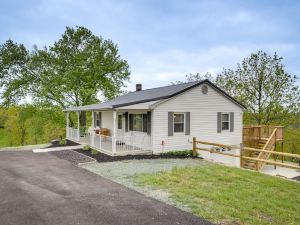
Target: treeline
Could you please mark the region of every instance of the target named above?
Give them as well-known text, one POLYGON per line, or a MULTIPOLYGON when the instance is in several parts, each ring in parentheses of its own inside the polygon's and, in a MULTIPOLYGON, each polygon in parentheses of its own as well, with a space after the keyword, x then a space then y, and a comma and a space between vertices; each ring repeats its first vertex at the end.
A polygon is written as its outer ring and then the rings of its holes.
POLYGON ((63 112, 60 107, 47 107, 27 104, 25 105, 11 106, 7 108, 0 108, 0 147, 9 146, 15 146, 33 144, 46 143, 54 139, 65 136, 65 116, 63 112))

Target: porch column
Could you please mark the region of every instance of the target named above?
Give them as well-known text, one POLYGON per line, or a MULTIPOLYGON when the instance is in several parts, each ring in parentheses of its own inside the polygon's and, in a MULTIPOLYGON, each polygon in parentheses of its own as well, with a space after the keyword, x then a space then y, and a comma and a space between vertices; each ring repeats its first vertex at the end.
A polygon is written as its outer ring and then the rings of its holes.
POLYGON ((94 115, 94 111, 92 111, 92 124, 91 128, 92 126, 91 137, 91 146, 94 146, 94 134, 95 136, 94 127, 94 123, 95 125, 94 120, 95 120, 94 115))
POLYGON ((78 120, 78 129, 77 136, 77 140, 80 141, 80 111, 77 112, 78 120))
POLYGON ((66 112, 66 138, 69 138, 70 137, 69 130, 69 112, 66 112))
POLYGON ((117 128, 116 130, 116 125, 117 111, 115 110, 113 110, 113 130, 112 145, 112 153, 115 154, 116 152, 116 132, 117 128))

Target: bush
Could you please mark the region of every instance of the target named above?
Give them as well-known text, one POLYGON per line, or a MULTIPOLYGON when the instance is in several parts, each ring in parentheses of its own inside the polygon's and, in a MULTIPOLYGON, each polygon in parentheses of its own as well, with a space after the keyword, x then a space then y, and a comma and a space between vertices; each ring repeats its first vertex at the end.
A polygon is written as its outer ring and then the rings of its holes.
POLYGON ((170 156, 186 158, 193 157, 193 151, 191 150, 185 150, 181 151, 171 151, 159 154, 162 156, 170 156))
POLYGON ((93 149, 91 149, 91 154, 94 155, 99 153, 97 150, 93 149))
POLYGON ((83 148, 84 151, 87 151, 91 149, 89 145, 85 145, 83 148))
POLYGON ((60 145, 66 145, 67 143, 66 139, 61 139, 59 142, 60 145))

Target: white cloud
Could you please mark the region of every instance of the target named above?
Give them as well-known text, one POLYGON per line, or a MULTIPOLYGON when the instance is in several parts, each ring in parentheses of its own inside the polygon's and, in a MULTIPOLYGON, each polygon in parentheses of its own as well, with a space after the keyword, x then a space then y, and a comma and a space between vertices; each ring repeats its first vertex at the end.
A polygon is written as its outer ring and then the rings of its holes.
POLYGON ((272 55, 276 50, 280 55, 284 55, 293 50, 295 46, 291 44, 273 44, 265 45, 243 44, 245 45, 228 46, 224 45, 213 47, 209 49, 195 52, 187 52, 174 49, 169 50, 159 53, 147 54, 143 53, 131 54, 129 57, 129 61, 132 70, 131 79, 131 84, 128 85, 129 89, 134 89, 135 83, 143 83, 144 88, 149 88, 163 85, 167 85, 178 80, 185 81, 185 74, 198 72, 204 74, 208 72, 214 75, 222 71, 223 68, 235 68, 236 64, 242 61, 242 59, 249 56, 252 52, 256 52, 259 50, 263 50, 272 55))

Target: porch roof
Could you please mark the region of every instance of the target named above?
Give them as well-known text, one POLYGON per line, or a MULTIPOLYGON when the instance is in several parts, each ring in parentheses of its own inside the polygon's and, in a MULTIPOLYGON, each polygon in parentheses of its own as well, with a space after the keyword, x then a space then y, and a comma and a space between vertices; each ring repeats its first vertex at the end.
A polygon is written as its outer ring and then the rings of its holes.
POLYGON ((202 81, 198 81, 178 84, 155 88, 132 92, 118 97, 112 100, 101 103, 76 107, 71 107, 64 110, 65 111, 80 111, 103 110, 109 110, 126 106, 134 105, 142 103, 151 102, 170 98, 176 95, 186 91, 201 84, 206 83, 213 87, 215 89, 233 102, 238 105, 242 108, 246 108, 243 105, 212 83, 208 80, 204 80, 202 81))

